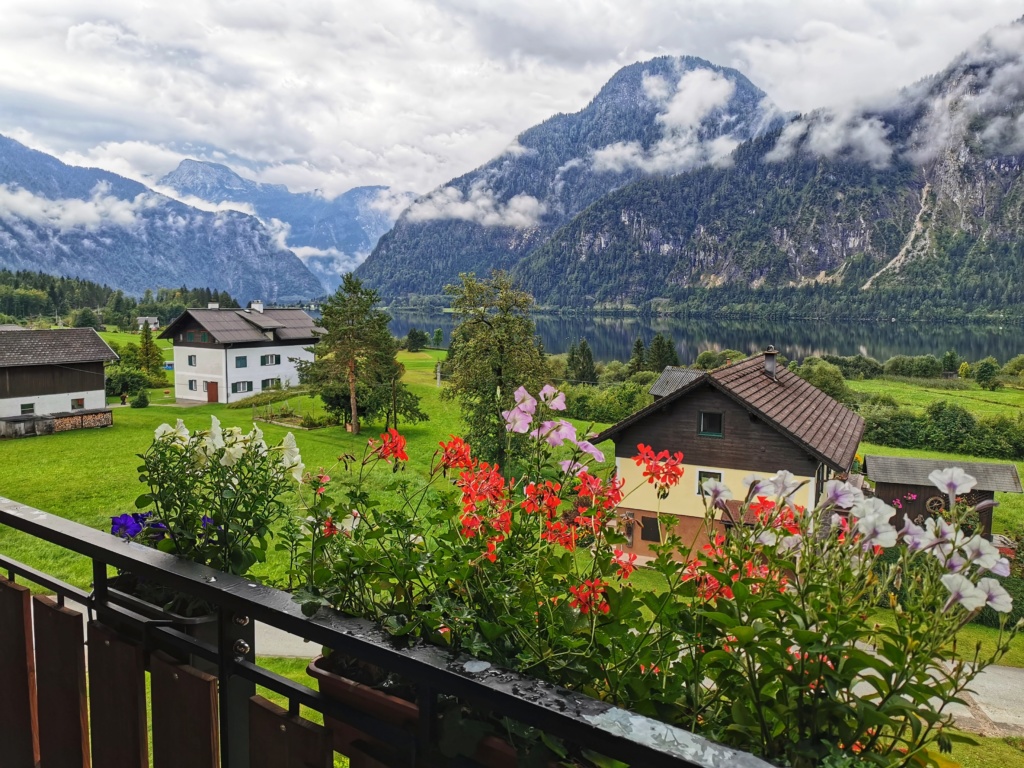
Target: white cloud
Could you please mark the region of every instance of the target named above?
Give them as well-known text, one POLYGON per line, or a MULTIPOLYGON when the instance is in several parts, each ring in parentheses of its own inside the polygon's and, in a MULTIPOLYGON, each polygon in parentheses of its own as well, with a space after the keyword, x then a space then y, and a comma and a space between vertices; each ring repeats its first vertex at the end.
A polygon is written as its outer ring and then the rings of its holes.
POLYGON ((123 200, 108 194, 109 186, 100 182, 93 190, 89 199, 47 199, 22 188, 0 185, 0 217, 10 221, 27 220, 40 226, 59 228, 63 232, 76 229, 92 231, 104 226, 113 225, 129 229, 137 223, 137 214, 140 210, 160 205, 159 198, 149 194, 140 194, 132 200, 123 200))
POLYGON ((686 4, 652 0, 506 0, 500 4, 470 0, 314 0, 288 4, 273 0, 184 0, 156 5, 116 0, 51 0, 43 13, 37 0, 6 0, 0 34, 0 133, 33 138, 29 145, 142 180, 158 178, 187 156, 250 168, 255 179, 333 196, 356 185, 377 184, 417 190, 430 190, 502 153, 518 133, 554 114, 580 110, 618 68, 660 54, 691 54, 742 70, 784 110, 805 112, 826 105, 840 106, 912 82, 939 69, 987 29, 1020 16, 1020 0, 903 0, 897 3, 874 0, 782 0, 766 8, 763 0, 689 0, 686 4))
POLYGON ((396 221, 398 218, 409 206, 416 198, 412 193, 398 191, 390 188, 389 189, 381 190, 370 204, 370 207, 383 213, 392 221, 396 221))
POLYGON ((152 188, 157 192, 184 204, 204 211, 211 212, 235 211, 253 216, 257 215, 251 203, 232 201, 211 202, 191 195, 183 195, 173 188, 161 185, 153 185, 152 188))
POLYGON ((704 121, 716 111, 725 108, 735 92, 735 83, 717 71, 702 68, 684 72, 673 90, 662 76, 644 76, 643 89, 647 97, 660 108, 656 120, 662 127, 662 138, 646 151, 639 142, 618 142, 595 151, 593 155, 594 170, 620 172, 629 168, 638 168, 648 173, 678 173, 706 163, 724 164, 740 141, 728 134, 709 139, 702 138, 701 129, 704 121))
POLYGON ((324 262, 317 271, 321 273, 331 271, 340 276, 352 271, 364 261, 369 254, 368 252, 363 252, 352 254, 345 253, 335 248, 325 249, 320 249, 312 247, 294 247, 290 249, 309 267, 311 261, 320 261, 324 262))
POLYGON ((502 226, 524 229, 536 226, 546 210, 545 204, 531 196, 523 194, 516 195, 503 204, 498 201, 494 193, 481 181, 477 181, 471 188, 468 196, 463 194, 461 190, 449 186, 436 190, 429 195, 417 200, 407 208, 407 221, 419 222, 441 219, 458 219, 472 222, 485 226, 502 226))

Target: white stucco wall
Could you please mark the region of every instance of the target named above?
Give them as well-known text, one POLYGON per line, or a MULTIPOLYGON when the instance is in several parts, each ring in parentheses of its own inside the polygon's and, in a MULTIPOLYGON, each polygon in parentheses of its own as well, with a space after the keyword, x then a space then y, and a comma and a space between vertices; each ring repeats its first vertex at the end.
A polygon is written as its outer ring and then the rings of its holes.
POLYGON ((21 415, 21 405, 31 403, 35 404, 35 415, 65 412, 70 412, 72 400, 81 398, 85 400, 84 409, 100 409, 106 406, 105 392, 101 389, 79 392, 32 396, 24 396, 4 399, 0 399, 0 418, 21 415))
POLYGON ((203 389, 203 382, 215 381, 218 385, 218 401, 222 403, 232 402, 261 391, 261 382, 266 379, 280 379, 283 386, 298 384, 297 368, 291 358, 312 361, 313 354, 305 350, 302 345, 269 345, 267 346, 222 349, 181 346, 174 346, 175 388, 175 399, 207 401, 207 394, 203 389), (234 382, 252 381, 252 392, 232 393, 231 386, 234 382), (260 365, 260 359, 266 355, 281 355, 280 365, 260 365), (237 357, 244 357, 248 360, 246 368, 236 368, 237 357), (188 355, 196 355, 196 366, 188 366, 188 355), (197 389, 193 391, 188 388, 189 379, 197 381, 197 389))

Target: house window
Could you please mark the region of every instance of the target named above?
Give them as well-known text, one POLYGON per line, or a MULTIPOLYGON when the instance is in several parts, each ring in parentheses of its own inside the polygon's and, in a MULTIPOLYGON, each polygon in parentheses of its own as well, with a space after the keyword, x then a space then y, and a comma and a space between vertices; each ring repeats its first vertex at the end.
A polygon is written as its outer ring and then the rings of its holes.
POLYGON ((208 383, 209 382, 205 381, 202 384, 202 391, 207 393, 208 389, 208 383))
POLYGON ((261 390, 277 389, 281 389, 281 378, 271 378, 262 380, 261 385, 261 390))
POLYGON ((649 542, 661 543, 661 535, 659 522, 657 516, 642 516, 640 521, 641 523, 641 540, 649 542))
POLYGON ((281 356, 278 354, 270 354, 261 356, 260 361, 262 366, 275 365, 279 365, 281 362, 281 356))
POLYGON ((71 411, 85 409, 85 402, 84 398, 73 398, 71 401, 71 411))
POLYGON ((194 332, 190 331, 186 333, 186 341, 189 342, 194 342, 195 338, 195 336, 194 332))
POLYGON ((197 365, 197 356, 195 355, 189 355, 187 359, 188 365, 193 367, 197 365))
POLYGON ((239 382, 235 382, 231 384, 231 389, 232 393, 240 393, 251 392, 253 389, 253 385, 251 381, 243 381, 239 382))
POLYGON ((697 494, 702 495, 702 488, 705 481, 710 480, 722 481, 722 472, 700 470, 697 474, 697 494))
POLYGON ((708 436, 723 437, 723 414, 714 412, 700 412, 700 430, 699 434, 703 436, 708 436))
POLYGON ((209 339, 208 333, 203 331, 200 335, 200 341, 203 343, 208 343, 209 339))
POLYGON ((237 356, 235 359, 235 368, 247 368, 247 356, 237 356))
POLYGON ((191 391, 197 391, 197 380, 189 380, 188 383, 188 389, 191 391))
POLYGON ((21 415, 33 415, 35 412, 35 403, 21 403, 20 409, 21 415))

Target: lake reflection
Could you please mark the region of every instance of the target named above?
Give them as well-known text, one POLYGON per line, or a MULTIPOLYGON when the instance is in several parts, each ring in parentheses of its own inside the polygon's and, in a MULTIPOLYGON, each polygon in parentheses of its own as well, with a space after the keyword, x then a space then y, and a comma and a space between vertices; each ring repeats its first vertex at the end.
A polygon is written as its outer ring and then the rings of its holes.
MULTIPOLYGON (((673 338, 683 364, 691 364, 700 352, 709 349, 734 349, 753 354, 773 343, 788 359, 801 359, 809 355, 832 354, 845 355, 864 354, 883 361, 895 355, 942 354, 951 347, 971 362, 993 354, 1001 363, 1024 351, 1024 328, 1017 326, 983 326, 897 323, 873 323, 821 320, 781 321, 656 317, 582 317, 539 316, 534 319, 545 350, 554 354, 566 352, 572 343, 586 337, 596 360, 628 359, 635 339, 642 338, 646 345, 657 332, 673 338)), ((404 336, 412 326, 432 334, 437 327, 443 330, 446 345, 455 322, 453 315, 395 312, 390 330, 397 336, 404 336)))

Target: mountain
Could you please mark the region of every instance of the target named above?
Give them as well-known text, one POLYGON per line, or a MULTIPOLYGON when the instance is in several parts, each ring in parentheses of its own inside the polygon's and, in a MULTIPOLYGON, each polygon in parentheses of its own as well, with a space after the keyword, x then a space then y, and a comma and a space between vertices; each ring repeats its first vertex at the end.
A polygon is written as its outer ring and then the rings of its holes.
POLYGON ((44 153, 32 150, 9 138, 0 136, 0 267, 80 277, 139 295, 147 288, 188 286, 224 289, 242 301, 261 299, 271 303, 297 301, 321 295, 324 288, 294 253, 279 244, 275 235, 254 216, 232 211, 211 213, 183 204, 124 177, 98 169, 69 166, 44 153))
POLYGON ((726 164, 734 147, 780 123, 782 119, 763 93, 741 73, 692 57, 662 57, 621 68, 581 112, 558 115, 522 133, 502 155, 413 202, 356 272, 361 278, 390 298, 420 294, 437 295, 464 270, 486 274, 493 268, 511 268, 580 211, 609 192, 650 173, 676 173, 700 166, 726 164))
POLYGON ((821 111, 795 119, 738 147, 729 167, 706 167, 674 176, 648 176, 599 199, 515 266, 515 276, 544 305, 589 307, 638 306, 661 298, 675 304, 691 302, 696 291, 709 303, 717 290, 720 301, 767 301, 766 288, 818 286, 835 301, 862 308, 950 306, 1018 309, 1024 295, 1024 28, 1020 23, 993 31, 941 73, 903 91, 888 107, 844 114, 821 111))
POLYGON ((317 193, 292 193, 283 185, 259 183, 245 179, 226 166, 216 163, 185 159, 176 169, 159 180, 158 185, 175 191, 178 195, 195 197, 207 202, 229 207, 233 204, 244 210, 250 210, 266 223, 276 219, 286 226, 285 241, 332 292, 338 286, 342 275, 356 267, 368 255, 382 235, 392 227, 395 208, 403 208, 402 201, 411 202, 412 195, 394 194, 384 186, 364 186, 354 188, 333 199, 327 199, 317 193))

